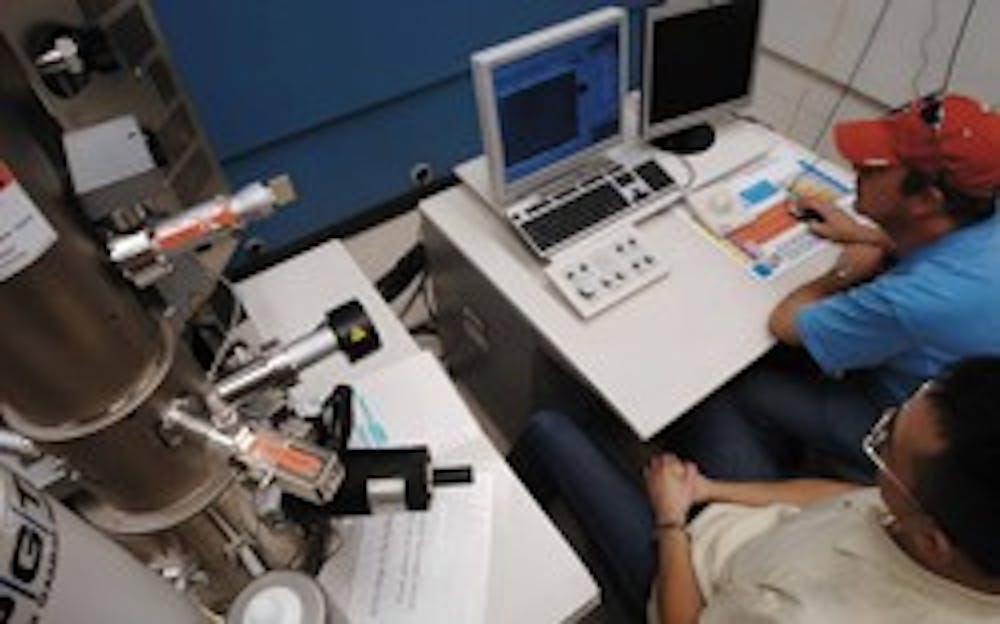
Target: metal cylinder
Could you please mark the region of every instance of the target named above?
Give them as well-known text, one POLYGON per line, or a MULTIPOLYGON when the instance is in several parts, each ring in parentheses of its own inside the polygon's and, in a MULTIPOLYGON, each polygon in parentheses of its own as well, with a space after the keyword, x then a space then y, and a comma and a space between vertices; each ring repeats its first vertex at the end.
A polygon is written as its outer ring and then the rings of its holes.
POLYGON ((37 103, 5 40, 0 41, 0 161, 5 161, 19 183, 56 232, 58 239, 39 259, 0 283, 0 399, 4 410, 14 410, 25 420, 44 426, 87 422, 99 419, 124 398, 123 392, 142 384, 163 356, 165 347, 157 322, 142 308, 125 283, 104 260, 101 250, 75 221, 64 182, 53 164, 62 134, 37 103))
POLYGON ((299 566, 307 554, 304 550, 301 532, 296 525, 272 526, 258 519, 253 504, 238 484, 232 484, 206 509, 167 531, 142 535, 117 535, 117 540, 141 558, 170 577, 185 575, 190 589, 200 603, 213 610, 224 611, 233 598, 253 577, 238 556, 241 545, 250 548, 267 569, 293 569, 299 566), (238 543, 219 526, 219 517, 241 537, 238 543))
MULTIPOLYGON (((104 257, 103 246, 90 237, 70 199, 69 185, 61 172, 61 132, 39 104, 4 38, 0 42, 0 158, 30 202, 29 209, 55 232, 55 242, 36 247, 37 259, 0 273, 0 411, 11 428, 33 440, 42 449, 67 459, 84 489, 73 503, 90 522, 125 542, 169 536, 178 541, 209 578, 213 606, 221 606, 246 582, 229 558, 225 542, 205 517, 206 508, 249 505, 247 493, 235 484, 224 458, 191 440, 162 431, 162 415, 179 396, 204 397, 204 376, 184 346, 178 344, 169 323, 146 310, 133 290, 104 257)), ((297 535, 280 542, 285 549, 296 553, 297 535)), ((269 563, 276 548, 270 540, 262 549, 269 563)), ((19 230, 8 223, 4 234, 17 237, 19 230)))
MULTIPOLYGON (((160 412, 178 393, 199 393, 200 371, 176 346, 170 327, 145 310, 125 280, 107 262, 100 247, 79 223, 66 184, 55 164, 60 162, 60 130, 41 109, 4 39, 0 43, 0 157, 35 208, 54 230, 57 238, 36 260, 0 280, 0 410, 12 428, 37 442, 43 449, 65 457, 82 475, 85 488, 113 507, 124 512, 158 512, 221 480, 224 463, 190 442, 181 450, 159 435, 160 412)), ((6 233, 18 236, 13 227, 6 233)))
POLYGON ((0 557, 5 563, 0 572, 0 614, 5 622, 36 622, 52 624, 67 622, 101 622, 109 624, 131 624, 137 622, 152 624, 194 624, 202 620, 193 604, 136 561, 117 545, 95 531, 63 507, 19 478, 0 468, 0 514, 6 520, 0 527, 0 557))
POLYGON ((275 353, 268 354, 216 383, 216 392, 224 400, 234 400, 268 385, 288 385, 294 382, 299 371, 321 360, 339 349, 338 338, 330 328, 324 326, 312 332, 296 339, 275 353))
MULTIPOLYGON (((7 222, 0 202, 0 413, 12 429, 28 437, 44 450, 66 458, 85 489, 74 497, 74 508, 90 522, 116 538, 144 561, 181 561, 200 573, 189 576, 204 604, 220 610, 249 579, 229 553, 248 551, 234 536, 248 540, 264 565, 290 565, 301 557, 302 538, 298 530, 271 530, 258 524, 248 491, 236 482, 224 458, 201 443, 163 429, 163 415, 178 398, 189 398, 197 406, 209 390, 202 372, 167 321, 148 311, 132 288, 105 257, 104 246, 91 236, 72 200, 62 163, 61 130, 40 106, 6 37, 0 37, 0 160, 13 175, 0 170, 0 193, 14 181, 36 223, 42 223, 49 235, 44 245, 35 245, 28 262, 3 264, 14 255, 4 256, 4 237, 16 237, 25 230, 7 222), (158 547, 164 543, 176 544, 177 554, 158 547)), ((33 241, 22 238, 25 248, 33 241)))
MULTIPOLYGON (((136 405, 123 405, 105 420, 96 422, 94 429, 38 428, 12 420, 11 424, 33 439, 45 450, 65 458, 79 471, 83 486, 115 509, 136 514, 158 514, 161 526, 172 524, 193 513, 192 508, 205 505, 224 485, 231 475, 224 458, 202 444, 182 436, 170 435, 163 431, 162 416, 176 397, 198 392, 201 372, 184 349, 176 349, 174 358, 164 362, 164 376, 147 395, 135 397, 136 405)), ((123 526, 104 526, 115 532, 132 532, 123 526)))

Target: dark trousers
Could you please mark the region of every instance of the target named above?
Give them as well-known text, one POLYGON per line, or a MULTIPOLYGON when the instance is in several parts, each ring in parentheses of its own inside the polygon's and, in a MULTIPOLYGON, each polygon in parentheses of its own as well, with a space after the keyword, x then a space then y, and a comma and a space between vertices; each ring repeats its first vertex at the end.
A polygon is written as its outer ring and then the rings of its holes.
POLYGON ((533 415, 527 427, 520 437, 515 451, 522 474, 531 475, 531 485, 555 491, 577 521, 598 558, 596 575, 610 581, 627 609, 635 615, 643 612, 656 566, 655 548, 651 539, 653 524, 652 510, 639 484, 638 474, 629 474, 572 421, 570 417, 556 411, 542 411, 533 415))
POLYGON ((711 396, 682 418, 675 431, 668 432, 666 446, 696 462, 705 474, 717 478, 740 480, 768 480, 816 472, 858 482, 871 482, 874 468, 861 451, 861 440, 887 405, 875 397, 870 380, 862 374, 837 379, 824 375, 801 355, 780 351, 764 358, 711 396))

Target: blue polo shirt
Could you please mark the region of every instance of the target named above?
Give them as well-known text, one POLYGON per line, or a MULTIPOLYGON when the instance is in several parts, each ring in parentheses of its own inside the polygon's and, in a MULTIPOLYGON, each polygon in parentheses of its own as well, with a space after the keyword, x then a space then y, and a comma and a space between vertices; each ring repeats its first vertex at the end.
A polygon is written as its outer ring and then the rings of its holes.
POLYGON ((871 281, 805 307, 796 316, 796 326, 805 347, 825 373, 836 375, 855 369, 870 369, 878 385, 892 402, 903 401, 924 381, 937 375, 948 364, 967 355, 1000 354, 1000 214, 988 219, 959 229, 901 259, 897 265, 871 281))

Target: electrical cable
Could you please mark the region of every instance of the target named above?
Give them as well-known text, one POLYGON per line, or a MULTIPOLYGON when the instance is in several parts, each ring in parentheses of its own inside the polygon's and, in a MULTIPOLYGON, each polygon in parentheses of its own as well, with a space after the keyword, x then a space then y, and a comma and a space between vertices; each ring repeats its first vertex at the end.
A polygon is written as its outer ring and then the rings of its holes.
POLYGON ((683 186, 679 189, 687 213, 694 221, 710 238, 717 235, 711 226, 703 220, 694 208, 690 198, 690 191, 694 186, 697 179, 697 172, 693 165, 687 157, 677 153, 675 156, 685 169, 688 177, 683 186))
POLYGON ((893 0, 884 0, 879 12, 856 61, 838 98, 829 112, 819 133, 810 145, 810 151, 815 152, 818 146, 826 135, 841 106, 853 88, 853 84, 870 51, 875 39, 875 36, 881 28, 893 0))
POLYGON ((932 10, 931 21, 929 27, 924 33, 920 41, 920 57, 921 63, 911 80, 911 89, 913 98, 918 98, 923 94, 920 88, 920 79, 930 63, 930 53, 928 46, 930 40, 937 31, 939 23, 939 4, 938 0, 930 0, 932 10))
MULTIPOLYGON (((844 2, 840 4, 829 34, 822 44, 817 66, 824 66, 831 61, 835 43, 839 37, 845 24, 845 20, 848 10, 848 3, 844 2)), ((792 112, 788 117, 788 122, 782 134, 787 136, 791 134, 792 129, 797 125, 806 99, 813 91, 807 88, 800 92, 792 112)))
POLYGON ((801 167, 799 171, 784 187, 789 190, 794 189, 799 180, 822 158, 817 149, 823 138, 829 130, 841 106, 853 88, 854 81, 865 61, 875 40, 875 36, 881 28, 893 0, 884 0, 858 57, 837 99, 831 108, 817 136, 810 145, 809 150, 813 155, 806 166, 801 167))
POLYGON ((426 282, 427 278, 426 273, 423 273, 415 289, 411 294, 401 309, 398 315, 401 319, 405 317, 412 308, 416 301, 421 296, 421 292, 426 282))
POLYGON ((412 335, 428 335, 437 336, 438 332, 437 327, 432 322, 426 321, 412 326, 407 327, 407 331, 412 335))
POLYGON ((972 14, 977 4, 978 0, 970 0, 966 8, 961 25, 951 52, 943 84, 939 92, 944 93, 949 87, 958 55, 965 37, 968 25, 972 14))
POLYGON ((688 175, 684 185, 679 189, 683 197, 686 199, 688 194, 695 184, 697 177, 697 172, 690 160, 687 156, 680 154, 676 154, 676 157, 685 169, 685 170, 688 175))
POLYGON ((246 309, 245 305, 235 287, 229 279, 220 274, 219 280, 228 290, 232 299, 233 305, 227 329, 208 369, 206 376, 209 381, 215 381, 216 376, 226 356, 232 345, 234 333, 241 319, 245 313, 246 309))
POLYGON ((436 323, 438 319, 437 316, 436 304, 432 300, 431 289, 429 285, 429 280, 425 280, 422 290, 422 298, 429 317, 432 322, 436 323))
POLYGON ((376 281, 376 288, 385 301, 391 302, 398 298, 421 272, 426 270, 426 254, 423 244, 418 242, 396 261, 392 268, 376 281))
POLYGON ((751 124, 758 125, 772 132, 777 132, 777 129, 769 123, 762 120, 754 115, 736 111, 730 111, 730 116, 738 120, 751 124))

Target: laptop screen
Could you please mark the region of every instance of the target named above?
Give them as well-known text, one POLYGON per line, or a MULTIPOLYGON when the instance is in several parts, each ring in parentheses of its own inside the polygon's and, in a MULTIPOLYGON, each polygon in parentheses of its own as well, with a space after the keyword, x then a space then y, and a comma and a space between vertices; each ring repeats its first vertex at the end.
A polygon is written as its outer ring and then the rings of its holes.
POLYGON ((504 159, 504 177, 508 183, 524 178, 550 165, 587 149, 617 134, 620 126, 620 73, 619 26, 615 24, 515 60, 495 68, 493 79, 504 159))

